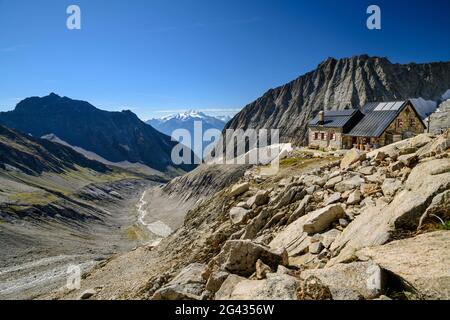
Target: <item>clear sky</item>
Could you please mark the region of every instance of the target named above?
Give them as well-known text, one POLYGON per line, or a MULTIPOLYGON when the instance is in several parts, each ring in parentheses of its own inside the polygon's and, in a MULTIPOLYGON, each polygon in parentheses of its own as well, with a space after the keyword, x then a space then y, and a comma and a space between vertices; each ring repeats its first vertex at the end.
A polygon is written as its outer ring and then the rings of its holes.
POLYGON ((312 69, 329 56, 338 58, 365 53, 387 57, 393 62, 424 62, 450 60, 450 0, 409 1, 403 0, 344 1, 222 0, 38 0, 0 0, 0 110, 11 110, 20 99, 30 96, 42 96, 52 92, 78 99, 86 100, 103 109, 112 110, 130 109, 144 119, 186 109, 199 109, 211 114, 223 114, 235 112, 273 87, 283 84, 312 69), (382 30, 371 30, 366 29, 366 9, 371 4, 380 5, 382 14, 382 30), (81 7, 81 30, 67 30, 66 25, 66 9, 71 3, 81 7))

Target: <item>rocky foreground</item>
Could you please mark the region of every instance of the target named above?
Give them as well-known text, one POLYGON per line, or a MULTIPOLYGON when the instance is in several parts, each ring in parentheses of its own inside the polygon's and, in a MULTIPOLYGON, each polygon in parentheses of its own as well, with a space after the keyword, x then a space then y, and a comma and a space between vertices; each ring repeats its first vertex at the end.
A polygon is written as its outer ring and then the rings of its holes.
POLYGON ((339 159, 329 156, 305 154, 301 159, 290 158, 283 160, 280 174, 275 177, 264 177, 259 174, 259 167, 248 170, 239 182, 214 194, 188 212, 184 225, 154 248, 141 247, 132 252, 116 257, 84 277, 81 290, 69 292, 61 291, 54 294, 50 298, 137 299, 413 299, 449 299, 450 291, 450 160, 449 155, 450 131, 437 137, 424 134, 368 153, 352 150, 339 159))

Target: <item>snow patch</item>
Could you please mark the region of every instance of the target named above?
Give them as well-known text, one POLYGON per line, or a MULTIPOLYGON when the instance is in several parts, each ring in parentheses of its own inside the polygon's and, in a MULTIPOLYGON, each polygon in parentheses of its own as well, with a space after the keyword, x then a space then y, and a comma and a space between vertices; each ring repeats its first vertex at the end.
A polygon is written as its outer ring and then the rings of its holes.
POLYGON ((449 89, 442 95, 442 99, 446 100, 450 99, 450 89, 449 89))
POLYGON ((413 104, 415 108, 422 118, 423 119, 427 118, 429 115, 436 111, 437 107, 437 102, 435 101, 430 100, 426 100, 420 97, 421 98, 410 99, 411 103, 413 104))
POLYGON ((205 114, 199 111, 193 110, 188 110, 188 111, 181 113, 165 116, 159 119, 163 122, 166 122, 175 119, 179 120, 184 121, 191 119, 196 119, 200 120, 208 118, 209 117, 205 114))

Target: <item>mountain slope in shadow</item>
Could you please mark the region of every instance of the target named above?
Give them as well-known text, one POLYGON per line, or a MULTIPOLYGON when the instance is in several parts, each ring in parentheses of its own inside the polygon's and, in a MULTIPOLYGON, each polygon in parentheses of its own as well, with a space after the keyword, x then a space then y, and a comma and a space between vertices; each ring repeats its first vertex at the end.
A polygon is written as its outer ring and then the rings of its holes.
POLYGON ((171 161, 171 152, 176 143, 167 136, 159 132, 139 119, 135 114, 128 110, 120 112, 111 112, 100 110, 87 102, 59 96, 53 93, 44 97, 31 97, 20 102, 13 111, 0 113, 0 124, 37 137, 53 134, 75 147, 79 147, 95 153, 109 161, 114 162, 127 161, 131 163, 141 163, 157 170, 164 172, 180 170, 185 171, 191 171, 195 166, 186 164, 176 165, 171 161))

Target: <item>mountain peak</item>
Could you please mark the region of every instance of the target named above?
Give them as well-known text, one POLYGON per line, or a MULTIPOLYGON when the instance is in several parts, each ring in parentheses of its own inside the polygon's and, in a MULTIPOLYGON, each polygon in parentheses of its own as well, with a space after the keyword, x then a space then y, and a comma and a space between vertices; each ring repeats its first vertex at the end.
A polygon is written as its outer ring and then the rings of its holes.
POLYGON ((191 109, 184 112, 169 115, 162 117, 157 120, 165 121, 169 121, 174 119, 184 121, 188 120, 195 119, 201 120, 210 117, 202 112, 192 109, 191 109))
POLYGON ((337 59, 330 57, 320 63, 316 69, 306 73, 288 83, 268 91, 261 97, 249 104, 228 123, 225 129, 248 128, 264 128, 271 127, 280 129, 280 141, 303 145, 307 140, 307 123, 317 112, 325 107, 330 110, 341 110, 349 106, 357 108, 368 102, 404 100, 421 97, 425 100, 440 100, 443 93, 450 88, 450 62, 438 62, 410 64, 391 63, 387 57, 372 56, 362 54, 350 57, 337 59))
POLYGON ((56 98, 60 98, 62 97, 57 94, 53 92, 52 92, 46 97, 56 98))

